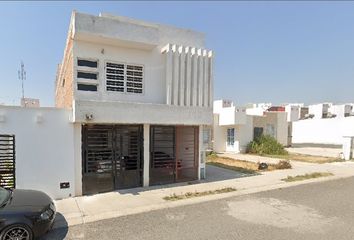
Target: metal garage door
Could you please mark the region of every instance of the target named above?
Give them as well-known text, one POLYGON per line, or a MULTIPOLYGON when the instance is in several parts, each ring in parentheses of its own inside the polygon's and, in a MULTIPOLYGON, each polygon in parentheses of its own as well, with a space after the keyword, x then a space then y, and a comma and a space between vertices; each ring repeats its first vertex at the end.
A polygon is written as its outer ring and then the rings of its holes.
POLYGON ((83 194, 89 194, 110 191, 118 189, 131 188, 141 186, 142 172, 142 125, 84 125, 82 129, 83 179, 83 194))
POLYGON ((151 154, 150 159, 150 184, 152 185, 173 183, 176 182, 194 180, 198 179, 198 127, 172 126, 152 126, 150 136, 150 150, 151 154))

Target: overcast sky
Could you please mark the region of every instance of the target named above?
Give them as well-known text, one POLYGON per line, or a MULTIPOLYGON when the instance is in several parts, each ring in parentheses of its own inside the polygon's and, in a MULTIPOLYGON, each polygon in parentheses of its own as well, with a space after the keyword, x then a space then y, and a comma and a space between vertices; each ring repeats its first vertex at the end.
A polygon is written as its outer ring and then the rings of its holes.
POLYGON ((21 94, 21 86, 17 72, 20 66, 20 60, 24 61, 27 74, 25 85, 25 97, 40 98, 42 106, 54 106, 54 84, 57 64, 61 61, 63 53, 71 12, 73 10, 97 15, 101 12, 105 12, 192 29, 206 33, 206 47, 214 51, 215 55, 214 75, 215 99, 225 98, 233 100, 238 104, 253 102, 271 102, 275 103, 296 102, 314 103, 326 101, 335 102, 354 102, 354 2, 288 2, 265 2, 261 1, 251 2, 91 2, 37 2, 33 3, 23 2, 16 3, 8 2, 0 2, 0 103, 18 104, 21 94))

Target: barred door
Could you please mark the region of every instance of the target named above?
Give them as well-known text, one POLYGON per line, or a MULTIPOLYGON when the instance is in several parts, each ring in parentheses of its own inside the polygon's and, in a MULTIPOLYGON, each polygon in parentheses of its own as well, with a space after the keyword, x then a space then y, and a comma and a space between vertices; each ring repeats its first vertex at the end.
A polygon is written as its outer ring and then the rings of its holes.
POLYGON ((131 188, 141 186, 142 172, 142 125, 84 125, 82 129, 83 186, 83 194, 90 194, 110 191, 118 189, 131 188))
POLYGON ((15 188, 15 137, 14 135, 10 135, 0 134, 0 186, 4 188, 10 189, 11 188, 15 188))

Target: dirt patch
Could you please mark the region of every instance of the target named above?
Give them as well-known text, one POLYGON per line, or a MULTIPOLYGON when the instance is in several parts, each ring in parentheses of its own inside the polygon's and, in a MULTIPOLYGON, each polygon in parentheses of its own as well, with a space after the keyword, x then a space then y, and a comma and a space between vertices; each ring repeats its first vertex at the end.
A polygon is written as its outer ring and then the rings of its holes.
POLYGON ((300 161, 304 162, 315 163, 320 163, 318 164, 335 162, 345 161, 339 158, 328 157, 318 156, 308 155, 292 153, 287 154, 289 155, 263 155, 267 157, 278 158, 288 160, 300 161))
POLYGON ((279 169, 287 169, 291 168, 291 164, 287 161, 280 161, 276 164, 267 164, 268 168, 264 170, 259 170, 259 163, 257 163, 249 161, 241 160, 225 157, 221 157, 217 155, 214 154, 207 157, 207 164, 228 169, 231 170, 240 172, 248 174, 254 174, 258 172, 265 171, 271 171, 279 169))

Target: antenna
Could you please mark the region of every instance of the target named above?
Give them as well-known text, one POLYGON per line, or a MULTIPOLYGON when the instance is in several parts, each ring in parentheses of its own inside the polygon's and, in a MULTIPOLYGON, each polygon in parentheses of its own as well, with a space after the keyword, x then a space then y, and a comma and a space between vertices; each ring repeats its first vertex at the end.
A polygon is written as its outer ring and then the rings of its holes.
POLYGON ((24 68, 24 64, 22 60, 21 63, 20 70, 18 70, 18 77, 21 82, 22 88, 22 98, 24 98, 24 82, 26 79, 26 72, 24 68))

